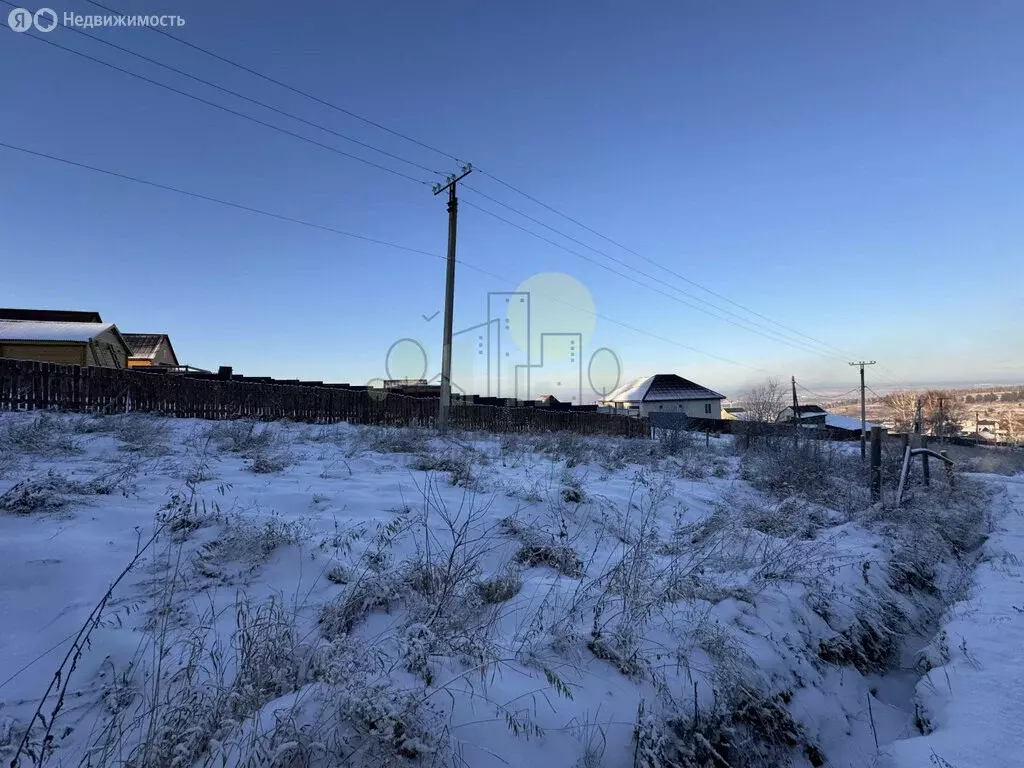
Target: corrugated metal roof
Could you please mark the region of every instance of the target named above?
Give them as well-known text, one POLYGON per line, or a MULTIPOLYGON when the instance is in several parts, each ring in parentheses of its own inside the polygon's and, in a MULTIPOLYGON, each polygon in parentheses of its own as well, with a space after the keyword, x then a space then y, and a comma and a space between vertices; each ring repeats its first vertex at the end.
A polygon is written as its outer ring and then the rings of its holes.
POLYGON ((122 335, 132 351, 132 357, 151 358, 155 357, 158 348, 165 335, 161 334, 143 334, 123 333, 122 335))
POLYGON ((68 322, 19 321, 0 321, 0 341, 46 341, 86 343, 112 328, 116 329, 113 323, 68 322))
POLYGON ((725 399, 723 395, 679 376, 675 374, 657 374, 644 378, 638 379, 619 388, 603 399, 604 402, 640 402, 715 399, 725 399))

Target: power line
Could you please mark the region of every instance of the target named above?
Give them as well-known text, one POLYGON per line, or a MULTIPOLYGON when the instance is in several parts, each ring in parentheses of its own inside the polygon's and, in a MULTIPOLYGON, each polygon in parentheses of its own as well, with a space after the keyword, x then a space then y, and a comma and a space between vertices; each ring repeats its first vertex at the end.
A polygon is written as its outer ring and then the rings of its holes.
MULTIPOLYGON (((196 100, 202 103, 258 123, 350 158, 396 174, 419 183, 426 183, 407 175, 329 146, 250 116, 199 97, 76 50, 63 46, 48 39, 31 36, 36 39, 147 82, 196 100)), ((125 48, 80 31, 74 30, 82 35, 129 54, 216 89, 297 120, 374 150, 432 173, 438 172, 353 139, 325 127, 213 83, 125 48)), ((610 271, 641 286, 655 291, 684 305, 774 341, 785 344, 801 351, 806 351, 805 347, 794 344, 789 340, 764 333, 758 330, 720 316, 707 309, 682 300, 656 288, 651 287, 629 275, 612 270, 599 262, 570 249, 564 250, 610 271)), ((514 212, 544 226, 549 226, 476 189, 472 190, 484 197, 508 208, 514 212)), ((607 258, 627 268, 630 266, 610 255, 591 248, 607 258)), ((550 227, 548 228, 588 248, 587 244, 550 227)), ((732 315, 744 323, 748 322, 734 313, 730 313, 726 310, 720 310, 732 315)), ((527 228, 517 227, 534 236, 541 237, 527 228)), ((547 242, 560 247, 561 245, 547 238, 542 238, 547 242)), ((496 217, 514 226, 519 226, 506 219, 496 217)), ((657 280, 654 276, 641 272, 646 277, 657 280)), ((14 6, 6 0, 0 0, 6 4, 14 6)), ((704 301, 696 297, 691 297, 698 301, 704 301)), ((491 213, 484 209, 478 208, 486 213, 491 213)))
MULTIPOLYGON (((801 351, 809 351, 825 357, 842 360, 836 356, 811 349, 797 339, 789 338, 772 329, 760 326, 764 333, 758 330, 759 325, 735 313, 717 306, 671 284, 669 288, 693 300, 709 306, 713 310, 732 317, 744 325, 733 322, 710 310, 670 296, 662 291, 656 291, 692 308, 746 330, 756 333, 772 340, 787 344, 801 351), (775 334, 769 337, 766 333, 775 334)), ((585 242, 565 233, 528 214, 469 185, 463 185, 463 188, 507 209, 514 213, 604 257, 608 260, 658 283, 660 279, 649 273, 636 269, 622 260, 590 245, 585 242)), ((613 273, 630 279, 645 287, 650 287, 627 275, 613 271, 613 273)), ((523 227, 518 227, 523 231, 536 237, 541 236, 523 227)), ((569 248, 565 250, 582 258, 587 258, 569 248)), ((606 269, 608 268, 591 259, 586 259, 606 269)), ((540 238, 551 244, 548 238, 540 238)), ((501 218, 505 222, 511 224, 507 219, 501 218)))
POLYGON ((316 229, 368 242, 387 246, 420 255, 442 259, 445 257, 426 251, 401 245, 371 237, 349 232, 332 227, 280 214, 186 190, 176 187, 105 169, 47 153, 0 141, 0 147, 16 151, 128 181, 206 201, 316 229))
MULTIPOLYGON (((332 129, 319 123, 311 121, 292 113, 212 82, 97 36, 83 31, 75 27, 68 27, 71 31, 107 46, 126 53, 179 75, 217 90, 323 131, 339 138, 426 172, 440 176, 445 175, 437 170, 423 165, 332 129)), ((7 0, 0 0, 8 5, 15 6, 7 0)))
MULTIPOLYGON (((462 160, 455 155, 310 93, 170 33, 159 27, 147 27, 152 31, 178 43, 284 89, 423 148, 443 156, 462 165, 462 160)), ((845 356, 849 352, 774 320, 767 316, 728 298, 605 235, 591 227, 490 173, 477 168, 479 172, 518 194, 623 250, 657 267, 683 281, 754 316, 824 347, 832 349, 845 356)), ((95 0, 86 0, 91 4, 111 13, 122 14, 118 10, 95 0)))
MULTIPOLYGON (((0 147, 127 181, 256 214, 287 222, 416 254, 444 260, 445 256, 379 239, 345 231, 329 226, 233 202, 130 175, 106 169, 55 155, 0 141, 0 147)), ((645 330, 600 313, 576 306, 538 290, 538 294, 564 306, 584 313, 634 332, 689 351, 736 366, 770 374, 771 372, 724 357, 645 330)), ((460 259, 458 263, 469 269, 509 284, 517 284, 513 280, 460 259)))
POLYGON ((857 391, 858 387, 843 393, 831 396, 823 394, 810 390, 797 382, 797 387, 805 392, 823 400, 829 401, 830 400, 837 400, 847 395, 857 391))
POLYGON ((881 400, 885 398, 881 395, 874 391, 870 386, 866 386, 867 391, 871 392, 875 397, 881 400))
MULTIPOLYGON (((399 138, 446 157, 461 165, 463 161, 453 155, 335 104, 227 58, 172 34, 159 27, 150 26, 146 28, 165 37, 250 74, 265 81, 304 97, 399 138)), ((123 15, 122 12, 93 0, 87 0, 90 4, 112 13, 123 15)))
MULTIPOLYGON (((42 37, 29 33, 27 37, 73 54, 115 70, 132 77, 194 100, 206 105, 253 122, 281 133, 303 141, 364 164, 416 183, 429 186, 428 182, 372 161, 344 151, 332 146, 246 114, 136 73, 85 53, 59 44, 47 38, 42 37)), ((0 2, 10 5, 6 0, 0 0, 0 2)))
POLYGON ((631 275, 616 270, 590 257, 545 236, 535 232, 511 220, 469 201, 464 200, 463 203, 483 213, 507 224, 528 234, 610 272, 615 275, 668 298, 681 304, 692 308, 768 339, 794 348, 805 352, 807 348, 798 346, 785 339, 771 336, 757 329, 741 325, 734 321, 715 315, 699 306, 690 303, 672 294, 638 280, 631 275))
POLYGON ((773 324, 821 345, 832 349, 844 355, 849 353, 833 345, 819 340, 800 331, 787 326, 726 297, 638 252, 611 238, 591 227, 486 171, 481 169, 482 174, 542 207, 623 250, 712 295, 719 299, 773 324))

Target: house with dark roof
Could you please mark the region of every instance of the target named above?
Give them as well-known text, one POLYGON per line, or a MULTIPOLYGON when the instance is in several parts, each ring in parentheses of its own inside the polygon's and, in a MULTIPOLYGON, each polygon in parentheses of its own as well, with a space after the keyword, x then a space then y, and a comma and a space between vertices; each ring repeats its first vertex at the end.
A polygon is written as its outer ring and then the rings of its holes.
MULTIPOLYGON (((806 426, 825 426, 828 414, 826 410, 817 405, 800 405, 796 407, 801 425, 806 426)), ((776 423, 783 423, 792 424, 794 420, 793 410, 793 406, 788 406, 776 417, 776 423)))
POLYGON ((657 374, 630 382, 607 395, 599 402, 602 410, 629 415, 645 416, 655 413, 672 413, 685 415, 690 418, 721 419, 721 407, 724 395, 675 374, 657 374))
POLYGON ((98 323, 103 322, 99 313, 91 311, 43 310, 31 309, 0 308, 0 321, 30 321, 53 322, 98 323))
POLYGON ((128 367, 178 367, 179 363, 168 335, 164 334, 146 334, 124 333, 123 337, 131 349, 131 354, 128 359, 128 367))

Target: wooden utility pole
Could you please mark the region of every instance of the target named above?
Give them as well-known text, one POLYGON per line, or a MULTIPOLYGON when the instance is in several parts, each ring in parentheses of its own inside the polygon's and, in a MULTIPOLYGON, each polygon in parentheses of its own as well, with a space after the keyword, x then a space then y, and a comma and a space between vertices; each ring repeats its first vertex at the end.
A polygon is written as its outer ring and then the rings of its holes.
POLYGON ((860 393, 861 415, 861 452, 862 460, 865 460, 867 456, 867 449, 866 445, 867 441, 866 416, 865 386, 865 366, 874 365, 876 361, 860 361, 848 363, 852 366, 859 366, 860 370, 860 393))
POLYGON ((883 429, 877 426, 873 426, 871 432, 871 452, 870 475, 870 486, 871 502, 876 503, 881 500, 882 482, 882 472, 881 468, 882 452, 883 429))
MULTIPOLYGON (((916 405, 916 410, 915 431, 918 437, 918 447, 923 448, 927 448, 927 438, 925 434, 923 415, 923 398, 918 395, 916 405)), ((922 465, 924 486, 930 486, 930 471, 929 458, 927 453, 922 453, 922 465)))
POLYGON ((447 189, 450 195, 447 208, 449 216, 449 227, 445 295, 440 393, 438 429, 442 434, 447 432, 451 393, 451 361, 453 326, 454 283, 455 277, 457 222, 457 214, 458 202, 456 194, 456 183, 472 172, 472 165, 466 164, 459 175, 450 175, 445 182, 434 185, 433 192, 435 196, 447 189))
POLYGON ((797 450, 799 447, 800 421, 798 401, 795 379, 795 375, 792 378, 792 405, 794 424, 794 446, 797 450))

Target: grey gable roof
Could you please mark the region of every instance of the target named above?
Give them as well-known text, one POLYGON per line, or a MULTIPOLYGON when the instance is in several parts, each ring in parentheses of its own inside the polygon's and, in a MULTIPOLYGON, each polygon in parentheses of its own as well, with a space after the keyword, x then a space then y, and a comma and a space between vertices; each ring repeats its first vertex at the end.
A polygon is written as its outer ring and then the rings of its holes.
POLYGON ((656 375, 636 380, 623 386, 604 398, 604 402, 641 402, 716 399, 724 399, 724 395, 675 374, 656 374, 656 375))

